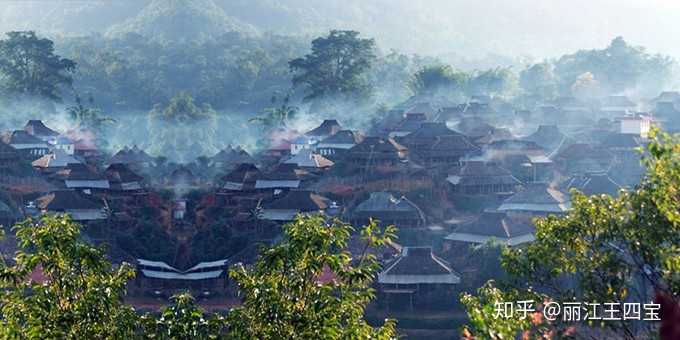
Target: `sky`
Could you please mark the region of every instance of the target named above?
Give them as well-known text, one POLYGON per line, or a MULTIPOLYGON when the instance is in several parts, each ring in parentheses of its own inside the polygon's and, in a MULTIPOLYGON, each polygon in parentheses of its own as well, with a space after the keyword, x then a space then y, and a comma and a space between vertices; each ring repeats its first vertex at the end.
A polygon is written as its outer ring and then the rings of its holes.
MULTIPOLYGON (((581 49, 603 48, 616 36, 622 36, 630 43, 644 46, 651 52, 666 54, 680 59, 680 46, 676 39, 680 34, 680 1, 674 0, 213 0, 230 16, 266 31, 275 31, 279 33, 313 35, 335 28, 360 30, 365 36, 375 37, 383 50, 396 49, 404 52, 438 56, 456 56, 460 58, 482 58, 487 55, 496 55, 534 60, 555 57, 581 49)), ((135 15, 147 0, 41 0, 0 0, 0 30, 36 28, 34 29, 69 34, 106 30, 109 26, 135 15)))

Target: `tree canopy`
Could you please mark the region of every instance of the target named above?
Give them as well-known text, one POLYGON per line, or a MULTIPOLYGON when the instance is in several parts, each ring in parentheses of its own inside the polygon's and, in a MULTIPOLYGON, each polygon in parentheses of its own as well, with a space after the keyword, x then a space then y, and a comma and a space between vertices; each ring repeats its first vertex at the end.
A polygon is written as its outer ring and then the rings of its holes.
POLYGON ((328 36, 316 38, 312 42, 311 52, 303 57, 290 60, 289 65, 294 74, 292 81, 294 86, 304 86, 307 100, 326 97, 344 96, 351 98, 366 98, 372 91, 365 73, 371 69, 376 58, 375 43, 373 39, 359 38, 359 32, 351 31, 332 30, 328 36))
POLYGON ((573 327, 573 323, 559 319, 554 321, 510 318, 494 318, 495 303, 528 299, 536 301, 537 307, 550 301, 565 302, 636 302, 649 304, 652 300, 664 298, 677 307, 680 288, 680 193, 678 186, 680 179, 680 138, 654 131, 644 161, 648 172, 639 187, 629 192, 622 192, 617 199, 606 195, 588 197, 574 191, 572 195, 572 210, 564 217, 550 216, 536 220, 536 240, 525 247, 506 249, 502 257, 502 265, 512 278, 497 285, 489 284, 478 291, 479 296, 466 295, 462 297, 471 319, 471 328, 466 329, 466 335, 495 338, 511 338, 523 331, 540 336, 546 334, 580 336, 591 334, 596 330, 620 338, 631 339, 653 337, 657 330, 655 323, 633 322, 627 320, 585 323, 588 327, 573 327))
POLYGON ((75 70, 77 64, 69 59, 63 58, 54 53, 54 44, 50 39, 40 38, 32 31, 23 32, 8 32, 6 39, 0 41, 0 84, 5 92, 12 94, 38 96, 53 100, 60 100, 60 86, 71 86, 73 81, 72 74, 75 70))

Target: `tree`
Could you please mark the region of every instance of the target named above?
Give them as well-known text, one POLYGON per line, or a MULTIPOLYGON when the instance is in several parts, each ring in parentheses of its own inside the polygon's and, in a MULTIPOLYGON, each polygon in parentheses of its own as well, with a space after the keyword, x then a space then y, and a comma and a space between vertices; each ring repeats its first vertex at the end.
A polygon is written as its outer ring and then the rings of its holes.
POLYGON ((208 104, 198 105, 188 92, 180 92, 170 100, 167 106, 157 104, 147 115, 150 128, 149 132, 152 140, 151 152, 165 155, 180 161, 188 161, 199 155, 214 154, 219 149, 216 141, 218 113, 208 104))
POLYGON ((223 318, 216 314, 206 318, 206 312, 196 305, 194 298, 189 293, 182 293, 173 296, 171 299, 171 304, 163 309, 158 319, 153 315, 148 314, 143 317, 141 321, 144 337, 147 338, 165 340, 204 339, 218 339, 222 337, 226 334, 226 325, 223 318))
POLYGON ((514 94, 518 84, 516 76, 511 70, 510 68, 505 68, 497 67, 497 68, 474 72, 470 78, 467 85, 469 95, 491 95, 508 96, 514 94))
POLYGON ((536 220, 536 240, 524 248, 506 249, 502 257, 503 268, 511 275, 511 279, 504 283, 505 289, 480 291, 479 297, 464 294, 463 301, 473 322, 468 334, 486 337, 505 328, 504 334, 517 334, 521 331, 531 331, 538 336, 547 334, 558 335, 568 333, 575 337, 592 335, 593 327, 611 337, 630 339, 653 338, 657 331, 655 323, 626 320, 581 324, 575 329, 572 323, 557 320, 550 322, 544 319, 533 323, 508 324, 505 320, 495 318, 488 311, 498 301, 517 301, 518 297, 531 299, 541 305, 551 301, 562 302, 580 301, 585 302, 627 302, 650 303, 654 298, 676 308, 668 308, 662 319, 677 318, 678 298, 680 291, 680 197, 678 189, 680 182, 680 138, 653 131, 644 162, 648 170, 639 187, 629 192, 622 192, 617 199, 606 195, 587 197, 577 192, 572 192, 572 210, 564 217, 550 216, 536 220))
POLYGON ((364 253, 353 259, 347 248, 347 242, 353 227, 336 220, 329 221, 321 215, 308 217, 298 216, 294 221, 284 226, 286 238, 283 242, 265 251, 253 268, 237 267, 229 275, 237 282, 243 297, 242 305, 232 310, 228 316, 231 335, 238 338, 277 339, 327 339, 368 338, 387 339, 395 336, 395 323, 389 319, 382 327, 372 328, 363 318, 364 308, 375 295, 371 285, 379 265, 374 255, 367 252, 370 248, 382 245, 394 238, 394 227, 388 227, 381 231, 374 221, 360 231, 366 243, 364 253), (321 273, 331 273, 333 278, 327 281, 320 280, 321 273))
POLYGON ((294 86, 304 86, 306 93, 305 99, 309 100, 330 97, 366 98, 370 94, 371 89, 365 73, 370 70, 375 59, 375 41, 371 39, 365 39, 359 38, 359 32, 351 31, 332 30, 327 37, 320 37, 313 40, 311 53, 299 58, 294 59, 289 62, 289 67, 294 73, 292 80, 294 86))
POLYGON ((67 108, 70 117, 75 123, 77 127, 80 127, 93 130, 99 133, 101 130, 104 124, 116 122, 115 120, 102 114, 102 111, 94 106, 94 98, 90 95, 88 98, 88 106, 84 105, 79 95, 76 95, 75 100, 75 105, 67 108))
POLYGON ((249 122, 252 122, 262 124, 266 129, 286 128, 291 121, 295 117, 299 110, 299 108, 295 106, 289 105, 290 98, 287 94, 282 101, 280 106, 276 107, 277 97, 274 95, 271 100, 272 107, 265 108, 263 115, 249 119, 249 122))
POLYGON ((527 92, 532 95, 538 96, 540 98, 553 98, 557 95, 558 83, 558 79, 554 71, 554 66, 547 62, 534 64, 521 71, 519 79, 520 86, 527 92))
POLYGON ((38 38, 32 30, 23 32, 8 32, 6 40, 0 40, 0 78, 5 91, 12 94, 21 94, 39 96, 54 100, 60 100, 59 91, 59 86, 71 86, 73 81, 71 74, 76 70, 76 62, 54 54, 53 42, 45 38, 38 38))
POLYGON ((137 320, 133 309, 123 304, 122 299, 125 292, 125 285, 134 275, 133 269, 126 263, 114 268, 104 257, 104 251, 89 245, 80 240, 80 226, 67 216, 43 216, 39 221, 27 220, 14 227, 20 249, 14 258, 15 265, 9 266, 3 261, 0 266, 0 338, 15 339, 118 339, 133 336, 137 320), (31 279, 31 273, 44 276, 44 283, 36 282, 31 279))
POLYGON ((434 65, 424 67, 414 74, 410 83, 410 87, 414 94, 421 95, 434 94, 439 91, 453 92, 456 91, 462 92, 470 77, 465 72, 458 72, 448 65, 434 65))

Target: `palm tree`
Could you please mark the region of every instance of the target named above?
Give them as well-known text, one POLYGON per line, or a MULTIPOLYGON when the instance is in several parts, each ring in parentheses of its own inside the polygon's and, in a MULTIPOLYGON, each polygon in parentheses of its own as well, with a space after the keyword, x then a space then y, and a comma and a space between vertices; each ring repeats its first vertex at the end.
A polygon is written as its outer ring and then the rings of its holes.
POLYGON ((249 119, 250 122, 258 123, 263 125, 269 129, 279 128, 279 127, 283 128, 287 127, 288 123, 293 119, 300 109, 295 106, 289 105, 290 98, 287 94, 279 107, 276 107, 277 98, 275 94, 271 100, 272 106, 263 110, 263 115, 249 119))

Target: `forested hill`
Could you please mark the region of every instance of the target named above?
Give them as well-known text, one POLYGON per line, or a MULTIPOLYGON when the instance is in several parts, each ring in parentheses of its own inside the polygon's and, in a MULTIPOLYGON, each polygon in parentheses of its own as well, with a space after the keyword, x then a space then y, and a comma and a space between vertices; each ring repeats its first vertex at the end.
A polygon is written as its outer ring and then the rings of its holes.
POLYGON ((202 40, 220 35, 229 32, 237 32, 253 34, 257 32, 256 28, 231 17, 227 15, 221 7, 217 6, 213 0, 153 0, 135 16, 111 27, 107 31, 107 36, 123 36, 129 33, 136 33, 161 41, 189 41, 202 40))

